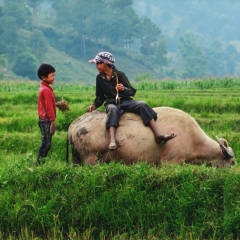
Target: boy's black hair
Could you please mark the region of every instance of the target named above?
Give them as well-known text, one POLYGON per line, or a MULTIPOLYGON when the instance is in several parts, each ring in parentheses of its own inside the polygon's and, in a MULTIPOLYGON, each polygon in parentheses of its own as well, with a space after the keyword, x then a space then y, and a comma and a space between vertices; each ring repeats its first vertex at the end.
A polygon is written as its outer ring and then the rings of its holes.
POLYGON ((47 76, 51 73, 54 73, 55 71, 55 69, 52 65, 48 64, 42 63, 38 69, 37 73, 40 80, 41 79, 42 81, 42 76, 47 77, 49 77, 47 76))

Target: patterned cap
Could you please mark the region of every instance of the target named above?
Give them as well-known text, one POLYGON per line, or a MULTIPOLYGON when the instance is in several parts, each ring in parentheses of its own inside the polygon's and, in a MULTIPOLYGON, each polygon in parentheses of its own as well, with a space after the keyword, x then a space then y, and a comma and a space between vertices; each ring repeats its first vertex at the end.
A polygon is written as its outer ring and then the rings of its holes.
POLYGON ((88 61, 91 63, 93 63, 102 62, 108 64, 113 65, 115 61, 115 59, 114 59, 112 54, 108 52, 101 52, 97 54, 94 59, 88 61))

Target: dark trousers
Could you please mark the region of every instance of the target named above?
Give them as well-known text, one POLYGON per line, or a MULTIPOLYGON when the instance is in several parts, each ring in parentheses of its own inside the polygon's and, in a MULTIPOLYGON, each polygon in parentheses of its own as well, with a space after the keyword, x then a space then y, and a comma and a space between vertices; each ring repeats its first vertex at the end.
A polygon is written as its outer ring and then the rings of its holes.
POLYGON ((39 119, 38 123, 41 133, 41 144, 38 153, 36 162, 39 163, 40 163, 40 159, 47 156, 47 154, 51 147, 52 139, 52 134, 50 132, 50 127, 51 123, 50 121, 46 121, 40 118, 39 119))
POLYGON ((151 108, 144 102, 143 101, 131 100, 122 100, 120 104, 120 109, 114 104, 108 104, 106 107, 106 111, 108 115, 107 114, 106 127, 107 129, 113 126, 117 127, 119 126, 119 122, 121 115, 122 112, 130 112, 135 113, 140 115, 142 119, 144 125, 147 126, 149 122, 153 119, 155 120, 157 119, 157 115, 155 111, 151 108))

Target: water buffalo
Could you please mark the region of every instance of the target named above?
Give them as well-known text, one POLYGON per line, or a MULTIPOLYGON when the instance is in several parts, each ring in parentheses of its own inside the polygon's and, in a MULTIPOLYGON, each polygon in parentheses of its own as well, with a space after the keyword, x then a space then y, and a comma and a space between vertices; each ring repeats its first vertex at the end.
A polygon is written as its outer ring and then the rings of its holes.
MULTIPOLYGON (((126 164, 133 164, 140 161, 162 165, 177 163, 178 164, 183 163, 200 164, 204 163, 218 167, 226 166, 230 166, 235 163, 235 159, 233 151, 228 145, 227 141, 223 139, 218 139, 215 141, 208 136, 206 134, 192 117, 184 111, 178 109, 167 107, 158 107, 153 109, 157 112, 158 117, 157 122, 160 130, 164 133, 174 132, 178 136, 164 144, 156 144, 153 134, 149 127, 144 126, 141 119, 138 115, 131 113, 125 113, 121 116, 120 123, 116 133, 117 141, 117 150, 108 150, 109 140, 109 134, 105 127, 106 113, 96 110, 90 113, 86 113, 77 119, 69 126, 68 133, 68 137, 67 141, 71 143, 72 149, 73 164, 88 164, 93 165, 99 162, 121 161, 126 164)), ((67 152, 67 161, 68 159, 68 150, 67 152)))

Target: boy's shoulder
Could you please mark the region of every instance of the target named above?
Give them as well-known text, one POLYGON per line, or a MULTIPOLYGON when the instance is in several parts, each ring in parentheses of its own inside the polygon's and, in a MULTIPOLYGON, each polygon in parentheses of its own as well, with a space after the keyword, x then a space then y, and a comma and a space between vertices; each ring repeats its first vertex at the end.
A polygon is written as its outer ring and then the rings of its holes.
POLYGON ((123 71, 116 69, 114 69, 113 72, 118 74, 119 73, 123 73, 123 71))
POLYGON ((39 92, 53 92, 53 90, 49 84, 42 82, 41 81, 39 88, 39 92))
POLYGON ((124 72, 120 70, 114 69, 116 70, 112 71, 120 76, 126 76, 124 72))

